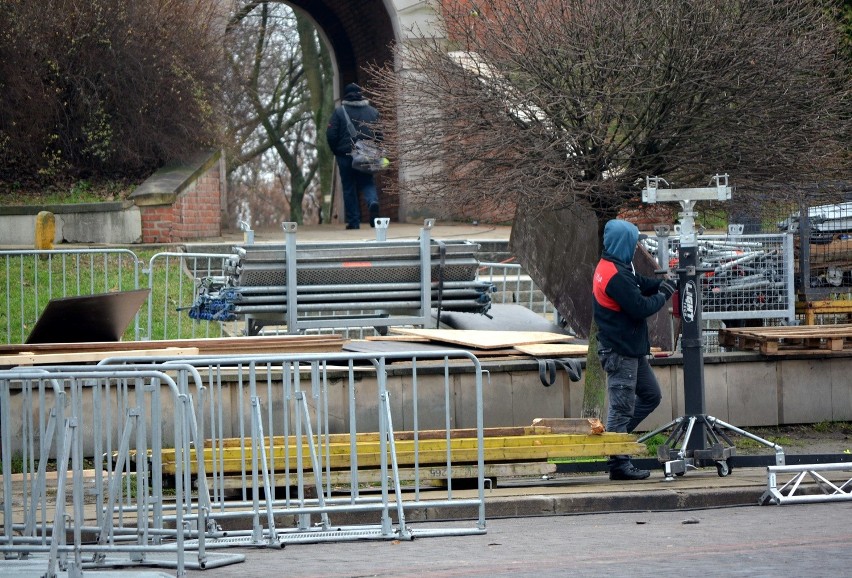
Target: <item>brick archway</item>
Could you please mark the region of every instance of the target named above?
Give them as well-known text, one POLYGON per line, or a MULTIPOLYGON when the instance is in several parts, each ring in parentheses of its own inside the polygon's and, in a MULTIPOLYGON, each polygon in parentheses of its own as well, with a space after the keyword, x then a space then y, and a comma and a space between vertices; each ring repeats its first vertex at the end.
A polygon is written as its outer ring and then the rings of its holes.
MULTIPOLYGON (((363 68, 369 63, 386 64, 394 59, 393 46, 427 35, 440 37, 444 35, 436 26, 435 10, 441 5, 435 1, 411 0, 300 0, 285 0, 288 5, 312 19, 331 50, 335 68, 335 94, 340 95, 343 86, 351 82, 368 85, 363 68)), ((387 198, 382 203, 386 215, 406 220, 409 206, 405 199, 387 198)), ((404 177, 394 174, 382 174, 378 184, 381 189, 381 180, 404 177)))

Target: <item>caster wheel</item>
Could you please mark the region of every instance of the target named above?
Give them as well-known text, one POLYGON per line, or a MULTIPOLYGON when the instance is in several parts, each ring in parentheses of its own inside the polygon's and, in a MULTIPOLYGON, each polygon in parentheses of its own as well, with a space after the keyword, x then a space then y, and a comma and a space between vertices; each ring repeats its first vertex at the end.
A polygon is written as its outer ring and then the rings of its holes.
POLYGON ((731 471, 730 467, 726 461, 717 461, 716 464, 717 472, 719 477, 725 477, 730 475, 731 471))

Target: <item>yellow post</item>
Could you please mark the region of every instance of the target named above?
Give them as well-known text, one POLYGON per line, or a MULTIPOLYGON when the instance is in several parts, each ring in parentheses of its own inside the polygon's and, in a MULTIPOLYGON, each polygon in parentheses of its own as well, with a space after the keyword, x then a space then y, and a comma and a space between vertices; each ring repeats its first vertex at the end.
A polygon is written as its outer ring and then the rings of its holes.
POLYGON ((54 248, 53 242, 55 237, 55 232, 56 228, 55 221, 55 216, 52 212, 46 211, 42 211, 37 214, 35 226, 35 249, 40 250, 49 250, 54 248))

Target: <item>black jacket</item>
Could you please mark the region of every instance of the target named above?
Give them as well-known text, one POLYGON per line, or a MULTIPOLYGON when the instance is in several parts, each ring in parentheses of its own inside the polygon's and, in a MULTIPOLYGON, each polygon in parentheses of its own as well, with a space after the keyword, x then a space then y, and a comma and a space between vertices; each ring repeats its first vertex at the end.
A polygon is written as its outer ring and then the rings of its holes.
POLYGON ((352 148, 352 139, 348 130, 346 118, 342 110, 344 106, 354 127, 358 134, 356 140, 367 139, 381 140, 381 134, 374 132, 373 124, 377 122, 379 117, 378 111, 370 105, 368 100, 343 100, 341 107, 336 108, 330 119, 326 132, 326 139, 334 155, 341 156, 349 154, 352 148))
POLYGON ((610 349, 624 356, 633 357, 641 357, 650 354, 650 342, 646 318, 660 310, 666 304, 666 297, 658 291, 662 280, 637 275, 629 264, 623 262, 605 252, 596 268, 593 282, 594 304, 594 318, 598 327, 598 341, 601 347, 610 349))

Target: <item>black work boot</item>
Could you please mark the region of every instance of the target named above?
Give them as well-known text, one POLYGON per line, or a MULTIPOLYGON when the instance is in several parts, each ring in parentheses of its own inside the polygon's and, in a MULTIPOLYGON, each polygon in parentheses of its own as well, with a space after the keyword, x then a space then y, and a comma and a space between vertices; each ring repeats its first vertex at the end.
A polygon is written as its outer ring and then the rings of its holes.
POLYGON ((611 469, 609 474, 610 480, 620 480, 625 481, 640 480, 648 478, 651 471, 637 468, 628 462, 627 466, 616 469, 611 469))
POLYGON ((628 456, 610 456, 607 461, 610 480, 629 481, 647 479, 650 475, 650 471, 636 468, 630 461, 628 456))

